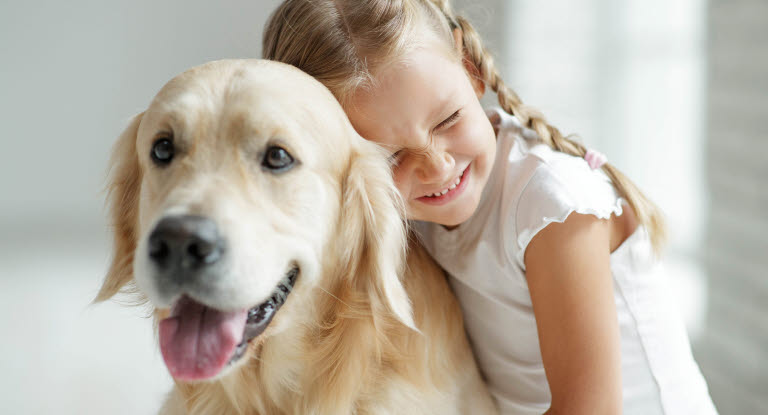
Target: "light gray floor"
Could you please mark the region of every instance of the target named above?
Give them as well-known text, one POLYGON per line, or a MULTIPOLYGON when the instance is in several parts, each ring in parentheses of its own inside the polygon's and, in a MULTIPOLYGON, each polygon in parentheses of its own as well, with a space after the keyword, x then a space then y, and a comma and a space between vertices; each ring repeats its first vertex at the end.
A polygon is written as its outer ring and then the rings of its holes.
POLYGON ((99 286, 100 279, 107 266, 109 245, 103 236, 95 237, 87 232, 60 234, 55 224, 33 233, 3 229, 0 241, 0 331, 2 338, 0 347, 0 414, 154 414, 171 384, 153 337, 151 320, 143 318, 145 310, 122 306, 114 302, 95 305, 89 305, 99 286))

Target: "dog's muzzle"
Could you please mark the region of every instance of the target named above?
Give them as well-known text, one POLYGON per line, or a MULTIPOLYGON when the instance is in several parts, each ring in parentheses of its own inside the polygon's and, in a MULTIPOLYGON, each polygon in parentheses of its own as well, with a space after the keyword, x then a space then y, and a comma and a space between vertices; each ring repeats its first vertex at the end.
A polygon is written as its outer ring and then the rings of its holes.
POLYGON ((214 221, 205 217, 190 215, 176 215, 163 218, 155 226, 148 238, 148 257, 154 269, 156 287, 161 294, 175 299, 168 316, 161 321, 158 326, 161 352, 168 368, 174 378, 186 381, 205 380, 217 375, 227 366, 237 362, 245 355, 251 340, 262 334, 292 291, 300 270, 292 260, 288 262, 288 270, 278 282, 266 299, 248 308, 233 309, 227 308, 219 309, 205 303, 204 297, 220 282, 225 261, 225 243, 214 221))

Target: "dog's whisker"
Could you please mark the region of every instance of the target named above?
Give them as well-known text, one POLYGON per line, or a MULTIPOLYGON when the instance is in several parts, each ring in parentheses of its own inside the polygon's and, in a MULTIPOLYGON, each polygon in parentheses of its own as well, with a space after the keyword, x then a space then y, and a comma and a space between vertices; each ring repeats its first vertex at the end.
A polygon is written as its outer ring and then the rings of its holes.
POLYGON ((250 356, 250 359, 253 360, 257 361, 259 365, 269 368, 269 367, 271 364, 263 359, 262 359, 260 355, 256 354, 252 355, 254 356, 250 356))
POLYGON ((338 301, 346 306, 350 308, 353 308, 348 304, 344 302, 344 301, 339 298, 322 287, 317 287, 319 288, 324 292, 338 301))

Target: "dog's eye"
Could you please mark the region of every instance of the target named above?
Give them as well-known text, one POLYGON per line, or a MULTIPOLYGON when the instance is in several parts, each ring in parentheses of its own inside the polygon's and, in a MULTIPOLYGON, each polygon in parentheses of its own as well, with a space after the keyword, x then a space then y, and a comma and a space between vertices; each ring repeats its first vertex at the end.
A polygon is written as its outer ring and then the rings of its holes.
POLYGON ((170 163, 174 155, 174 146, 172 141, 168 138, 159 138, 153 143, 151 151, 151 157, 154 162, 159 165, 162 166, 166 165, 170 163))
POLYGON ((276 146, 270 146, 266 152, 262 164, 265 167, 271 170, 278 172, 284 171, 292 167, 294 163, 293 157, 283 148, 276 146))

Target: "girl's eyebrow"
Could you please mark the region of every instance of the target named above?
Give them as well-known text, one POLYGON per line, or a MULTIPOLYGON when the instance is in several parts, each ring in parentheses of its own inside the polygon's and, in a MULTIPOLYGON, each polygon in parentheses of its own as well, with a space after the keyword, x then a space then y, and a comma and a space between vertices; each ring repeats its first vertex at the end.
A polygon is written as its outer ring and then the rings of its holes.
POLYGON ((435 125, 445 120, 446 109, 450 109, 452 114, 454 113, 457 105, 458 100, 455 91, 447 91, 449 92, 444 92, 437 102, 433 110, 431 111, 429 121, 430 119, 430 124, 435 125))

